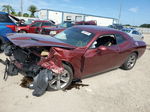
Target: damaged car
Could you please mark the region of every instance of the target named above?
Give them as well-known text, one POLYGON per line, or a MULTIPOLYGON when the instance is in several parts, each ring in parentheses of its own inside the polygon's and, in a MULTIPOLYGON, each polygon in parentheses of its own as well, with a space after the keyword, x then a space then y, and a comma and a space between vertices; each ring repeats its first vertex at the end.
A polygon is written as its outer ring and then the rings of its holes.
POLYGON ((7 36, 10 41, 10 43, 5 46, 4 50, 5 54, 10 57, 7 60, 6 70, 8 75, 16 75, 20 72, 27 76, 34 78, 34 82, 31 86, 35 86, 34 89, 35 89, 34 94, 39 95, 43 94, 43 92, 47 89, 57 90, 61 90, 66 88, 70 85, 73 80, 80 79, 102 72, 114 69, 119 67, 126 70, 129 70, 133 68, 136 62, 136 60, 144 54, 146 47, 145 42, 141 41, 135 41, 124 32, 113 29, 103 27, 88 25, 83 25, 79 26, 75 26, 67 29, 58 34, 53 37, 48 35, 32 34, 24 34, 18 33, 14 34, 10 34, 7 36))

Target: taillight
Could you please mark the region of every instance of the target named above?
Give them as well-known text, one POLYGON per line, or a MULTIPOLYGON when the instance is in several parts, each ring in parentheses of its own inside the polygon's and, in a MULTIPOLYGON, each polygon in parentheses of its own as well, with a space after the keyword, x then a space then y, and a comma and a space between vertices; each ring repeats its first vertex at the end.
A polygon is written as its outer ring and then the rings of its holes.
POLYGON ((6 25, 6 26, 14 31, 16 31, 16 26, 14 25, 6 25))

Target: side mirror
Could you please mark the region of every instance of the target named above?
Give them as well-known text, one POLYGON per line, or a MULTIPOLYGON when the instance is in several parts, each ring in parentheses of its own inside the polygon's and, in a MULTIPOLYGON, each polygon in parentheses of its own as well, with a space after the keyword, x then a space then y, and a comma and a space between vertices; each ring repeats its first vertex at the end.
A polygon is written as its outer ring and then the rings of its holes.
POLYGON ((103 51, 107 50, 108 49, 104 46, 100 46, 99 48, 98 46, 98 50, 103 51))
POLYGON ((99 48, 98 46, 97 52, 101 54, 103 54, 103 50, 104 52, 107 48, 104 46, 100 46, 99 48))

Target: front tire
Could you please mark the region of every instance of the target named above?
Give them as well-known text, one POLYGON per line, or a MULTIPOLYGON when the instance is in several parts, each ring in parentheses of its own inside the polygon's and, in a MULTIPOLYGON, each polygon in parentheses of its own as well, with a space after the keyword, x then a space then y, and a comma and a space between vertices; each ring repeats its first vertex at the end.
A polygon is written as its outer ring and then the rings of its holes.
POLYGON ((60 75, 56 74, 53 75, 53 79, 49 81, 48 88, 48 90, 52 90, 56 91, 59 90, 63 90, 67 88, 71 83, 73 79, 73 72, 70 66, 69 66, 65 64, 63 64, 64 68, 64 72, 61 74, 60 75))
POLYGON ((133 68, 136 62, 137 58, 138 57, 136 53, 131 53, 128 57, 124 64, 120 67, 125 70, 129 70, 133 68))
POLYGON ((0 39, 0 53, 3 53, 4 49, 3 51, 3 46, 5 43, 3 38, 1 36, 0 39))

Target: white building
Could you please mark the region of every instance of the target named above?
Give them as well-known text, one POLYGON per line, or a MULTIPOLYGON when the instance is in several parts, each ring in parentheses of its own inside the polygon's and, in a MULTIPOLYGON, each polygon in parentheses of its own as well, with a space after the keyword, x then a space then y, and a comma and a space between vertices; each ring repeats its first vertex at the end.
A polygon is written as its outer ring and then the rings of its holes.
POLYGON ((39 19, 45 20, 45 19, 49 20, 53 20, 56 24, 59 24, 63 22, 64 21, 75 21, 73 22, 80 21, 88 21, 92 20, 96 21, 98 26, 106 26, 118 23, 118 19, 107 17, 98 16, 85 14, 77 13, 67 12, 54 10, 46 9, 41 9, 40 11, 39 9, 38 17, 39 15, 39 19))

